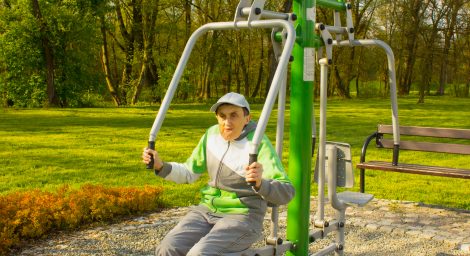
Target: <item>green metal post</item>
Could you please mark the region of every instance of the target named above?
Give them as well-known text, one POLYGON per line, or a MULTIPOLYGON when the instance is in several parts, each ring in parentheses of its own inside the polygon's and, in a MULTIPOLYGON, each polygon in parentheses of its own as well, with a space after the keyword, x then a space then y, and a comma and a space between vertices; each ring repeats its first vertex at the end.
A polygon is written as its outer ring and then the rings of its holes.
POLYGON ((316 6, 320 7, 324 7, 336 10, 337 11, 345 11, 346 9, 346 5, 344 4, 344 0, 316 0, 316 6))
POLYGON ((287 233, 287 239, 294 243, 294 249, 286 254, 300 256, 308 255, 309 237, 308 239, 309 228, 311 165, 311 139, 312 133, 311 122, 313 106, 314 54, 315 47, 318 47, 319 38, 314 34, 315 0, 294 0, 293 5, 293 11, 297 16, 296 25, 297 41, 294 47, 293 52, 294 61, 291 65, 290 121, 290 128, 289 169, 289 176, 296 190, 296 194, 293 200, 288 204, 287 233))

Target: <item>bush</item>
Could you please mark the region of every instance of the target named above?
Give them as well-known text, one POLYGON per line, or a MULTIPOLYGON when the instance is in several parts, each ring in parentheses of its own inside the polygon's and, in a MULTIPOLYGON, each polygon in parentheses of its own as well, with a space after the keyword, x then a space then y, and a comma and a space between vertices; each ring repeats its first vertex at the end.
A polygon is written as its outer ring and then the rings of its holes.
POLYGON ((76 228, 81 225, 97 221, 108 221, 118 216, 123 216, 157 209, 163 206, 159 198, 162 188, 155 188, 147 186, 143 188, 111 188, 95 185, 84 185, 78 190, 71 190, 68 186, 64 186, 54 193, 37 190, 13 193, 8 195, 0 196, 0 250, 0 255, 7 254, 12 247, 20 245, 23 240, 42 237, 54 230, 66 230, 76 228))

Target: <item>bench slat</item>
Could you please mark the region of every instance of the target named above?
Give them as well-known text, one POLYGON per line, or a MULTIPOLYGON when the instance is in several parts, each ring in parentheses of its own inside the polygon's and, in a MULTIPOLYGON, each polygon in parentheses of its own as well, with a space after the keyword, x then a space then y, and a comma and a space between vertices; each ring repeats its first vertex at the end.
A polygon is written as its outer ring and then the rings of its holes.
MULTIPOLYGON (((406 126, 400 126, 399 129, 401 135, 420 136, 443 138, 470 139, 470 129, 463 129, 441 128, 426 127, 406 126)), ((393 132, 392 125, 387 125, 379 124, 378 127, 378 132, 385 134, 392 134, 393 132)))
POLYGON ((357 166, 357 168, 368 169, 397 172, 417 174, 423 174, 428 175, 450 177, 457 178, 470 179, 470 170, 431 166, 418 165, 414 164, 405 164, 399 163, 396 167, 389 162, 377 161, 368 161, 370 162, 360 163, 357 166))
MULTIPOLYGON (((412 150, 432 152, 451 153, 455 154, 459 154, 470 155, 470 145, 463 144, 441 143, 424 142, 406 141, 401 140, 399 148, 401 149, 412 150)), ((389 139, 380 139, 379 141, 384 148, 393 148, 394 146, 393 140, 389 139)))

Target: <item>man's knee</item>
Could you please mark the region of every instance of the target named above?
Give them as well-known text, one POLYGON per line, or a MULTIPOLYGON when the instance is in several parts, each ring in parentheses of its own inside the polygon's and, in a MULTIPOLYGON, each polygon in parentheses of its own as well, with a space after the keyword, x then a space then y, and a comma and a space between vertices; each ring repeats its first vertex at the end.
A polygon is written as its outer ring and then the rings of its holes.
POLYGON ((199 243, 197 243, 191 248, 187 254, 187 256, 192 256, 209 255, 217 255, 215 251, 212 248, 212 251, 204 245, 199 243))
POLYGON ((182 256, 186 255, 186 251, 180 250, 183 248, 176 246, 178 245, 173 244, 170 242, 166 242, 165 239, 156 247, 155 251, 155 255, 158 256, 176 256, 180 255, 182 256))

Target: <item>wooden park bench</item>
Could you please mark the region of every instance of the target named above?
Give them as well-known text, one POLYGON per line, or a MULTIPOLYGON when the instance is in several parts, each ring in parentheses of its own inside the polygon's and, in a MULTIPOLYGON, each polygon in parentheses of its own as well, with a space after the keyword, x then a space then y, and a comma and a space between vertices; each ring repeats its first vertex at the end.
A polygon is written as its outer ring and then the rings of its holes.
POLYGON ((360 169, 360 191, 364 193, 365 187, 365 169, 427 175, 439 176, 457 178, 470 179, 470 170, 466 169, 446 167, 432 166, 408 163, 402 163, 398 161, 399 151, 404 150, 435 152, 450 154, 455 154, 470 155, 470 145, 468 142, 470 139, 470 129, 433 128, 427 127, 405 126, 399 126, 399 135, 419 137, 421 138, 417 141, 407 140, 401 140, 398 146, 394 145, 394 140, 385 137, 392 135, 392 125, 384 125, 380 124, 375 132, 366 139, 362 148, 360 163, 356 167, 360 169), (375 143, 377 148, 383 148, 394 149, 393 157, 393 161, 366 161, 366 153, 368 145, 375 137, 375 143), (430 138, 447 138, 443 143, 440 139, 429 142, 430 138), (429 141, 422 141, 427 139, 429 141))

